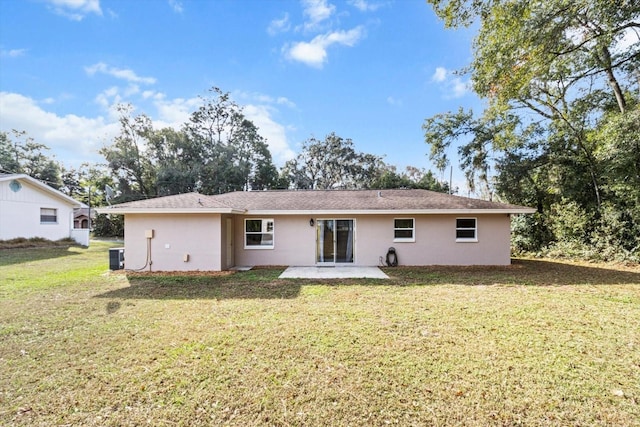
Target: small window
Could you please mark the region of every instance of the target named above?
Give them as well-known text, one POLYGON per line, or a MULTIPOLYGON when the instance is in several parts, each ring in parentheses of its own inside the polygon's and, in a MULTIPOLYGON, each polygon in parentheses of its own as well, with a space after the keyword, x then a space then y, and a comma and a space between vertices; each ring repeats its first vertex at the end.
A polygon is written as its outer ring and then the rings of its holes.
POLYGON ((413 218, 398 218, 394 220, 394 242, 415 242, 415 222, 413 218))
POLYGON ((476 218, 456 218, 456 242, 477 242, 477 223, 476 218))
POLYGON ((274 219, 245 219, 245 248, 254 249, 272 249, 274 246, 274 219))
POLYGON ((43 223, 57 223, 57 209, 44 208, 40 208, 40 222, 43 223))

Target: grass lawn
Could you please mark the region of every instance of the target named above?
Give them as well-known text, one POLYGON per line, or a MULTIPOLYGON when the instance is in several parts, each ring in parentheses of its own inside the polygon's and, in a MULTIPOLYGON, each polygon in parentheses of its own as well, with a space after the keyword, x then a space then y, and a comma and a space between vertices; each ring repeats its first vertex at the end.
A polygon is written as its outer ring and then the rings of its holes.
POLYGON ((392 280, 343 280, 339 281, 277 280, 280 269, 263 269, 227 275, 149 275, 108 272, 107 242, 92 242, 90 249, 68 248, 0 250, 0 425, 166 426, 185 425, 333 425, 338 426, 435 425, 582 425, 640 425, 640 267, 516 260, 512 266, 491 268, 455 268, 443 267, 386 269, 392 280))

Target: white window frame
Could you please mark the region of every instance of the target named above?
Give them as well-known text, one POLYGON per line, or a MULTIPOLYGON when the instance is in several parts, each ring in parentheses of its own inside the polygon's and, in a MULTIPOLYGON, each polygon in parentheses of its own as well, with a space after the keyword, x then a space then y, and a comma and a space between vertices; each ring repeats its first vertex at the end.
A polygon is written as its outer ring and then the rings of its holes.
POLYGON ((416 233, 415 218, 403 217, 393 218, 393 225, 394 237, 393 242, 415 242, 416 233), (396 220, 412 220, 412 227, 410 228, 396 227, 396 220), (407 231, 405 230, 411 230, 411 237, 396 237, 394 233, 399 230, 407 231))
POLYGON ((473 217, 460 217, 456 219, 456 242, 478 242, 478 223, 477 218, 473 217), (458 227, 458 220, 474 220, 474 228, 464 227, 458 227), (474 237, 458 237, 458 231, 468 231, 472 229, 474 233, 474 237))
POLYGON ((54 208, 45 208, 41 207, 40 210, 40 223, 43 224, 58 224, 58 209, 54 208), (43 211, 52 211, 54 215, 47 215, 43 214, 43 211), (43 216, 49 217, 53 217, 55 218, 51 221, 47 220, 43 220, 43 216))
POLYGON ((253 250, 254 249, 273 249, 275 242, 275 222, 273 218, 245 218, 244 227, 244 248, 253 250), (247 245, 247 235, 255 235, 257 234, 263 235, 266 234, 271 234, 271 245, 247 245), (261 221, 261 231, 251 232, 247 231, 247 221, 261 221), (268 227, 270 223, 271 227, 268 227))

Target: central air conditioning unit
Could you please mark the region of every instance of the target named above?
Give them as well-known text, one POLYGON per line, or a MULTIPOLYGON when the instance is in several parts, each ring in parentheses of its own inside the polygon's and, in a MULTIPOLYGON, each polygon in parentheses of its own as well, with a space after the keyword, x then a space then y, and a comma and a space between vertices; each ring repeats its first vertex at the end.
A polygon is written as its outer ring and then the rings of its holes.
POLYGON ((124 269, 124 256, 125 248, 110 248, 109 251, 109 267, 112 271, 116 270, 120 270, 124 269))

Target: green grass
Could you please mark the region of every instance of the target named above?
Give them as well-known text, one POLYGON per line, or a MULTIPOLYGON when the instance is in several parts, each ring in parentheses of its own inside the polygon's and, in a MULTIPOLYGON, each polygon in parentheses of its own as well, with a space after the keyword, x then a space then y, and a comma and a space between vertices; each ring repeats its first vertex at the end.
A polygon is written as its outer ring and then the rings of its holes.
POLYGON ((281 269, 261 269, 229 275, 156 275, 109 273, 106 242, 92 242, 91 248, 0 250, 0 425, 83 425, 94 426, 151 425, 445 425, 640 425, 640 267, 519 260, 509 267, 435 267, 386 269, 392 280, 342 280, 338 281, 278 280, 281 269))

